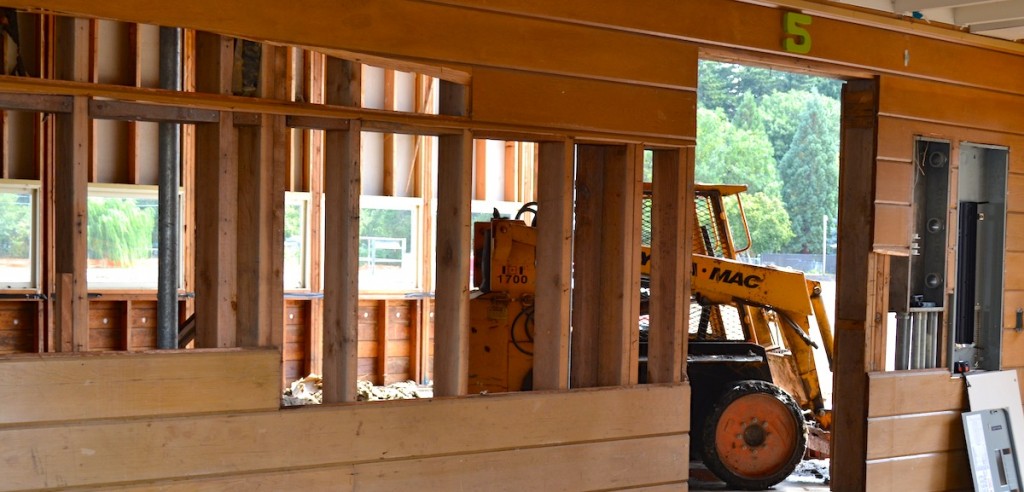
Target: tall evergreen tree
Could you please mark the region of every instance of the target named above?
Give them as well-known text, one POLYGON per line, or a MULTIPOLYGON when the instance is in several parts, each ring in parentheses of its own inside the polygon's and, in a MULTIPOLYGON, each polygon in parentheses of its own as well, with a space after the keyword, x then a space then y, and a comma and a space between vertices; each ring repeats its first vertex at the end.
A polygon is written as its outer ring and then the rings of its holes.
POLYGON ((832 224, 837 216, 838 182, 838 135, 831 134, 826 119, 827 109, 820 100, 811 99, 800 118, 801 122, 793 138, 792 144, 779 164, 779 173, 783 181, 782 196, 796 234, 789 244, 789 251, 800 252, 805 244, 811 252, 820 253, 820 239, 822 235, 822 217, 827 215, 832 224))

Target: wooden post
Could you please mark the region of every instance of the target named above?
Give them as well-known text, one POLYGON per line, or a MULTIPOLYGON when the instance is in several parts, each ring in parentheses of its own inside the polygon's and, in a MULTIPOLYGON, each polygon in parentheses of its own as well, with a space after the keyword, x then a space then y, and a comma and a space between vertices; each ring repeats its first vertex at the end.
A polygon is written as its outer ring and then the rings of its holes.
MULTIPOLYGON (((325 244, 330 245, 324 252, 323 371, 324 403, 357 401, 356 385, 358 377, 358 355, 357 351, 359 227, 361 182, 360 173, 360 123, 353 119, 348 130, 327 130, 326 137, 324 176, 325 208, 325 244)), ((361 66, 356 63, 333 58, 327 58, 326 92, 327 104, 359 106, 361 91, 361 66)))
POLYGON ((571 139, 563 142, 546 142, 540 144, 539 207, 537 249, 541 254, 537 255, 536 321, 534 347, 534 388, 541 390, 568 389, 570 300, 572 233, 573 149, 571 139))
POLYGON ((831 444, 833 488, 837 490, 865 490, 867 445, 867 378, 866 371, 868 343, 866 328, 874 314, 869 299, 868 280, 875 276, 873 251, 875 168, 876 164, 879 85, 877 79, 848 81, 843 90, 843 109, 842 113, 839 212, 839 244, 837 262, 837 294, 834 375, 834 429, 840 429, 833 436, 831 444))
POLYGON ((685 359, 689 323, 690 265, 692 249, 691 233, 694 219, 693 206, 694 195, 693 180, 694 164, 691 149, 653 151, 653 200, 651 216, 652 250, 650 321, 648 348, 648 383, 676 383, 685 378, 685 359))
MULTIPOLYGON (((71 114, 56 114, 54 191, 55 213, 55 267, 57 282, 57 322, 54 345, 58 351, 89 351, 88 332, 87 260, 88 186, 89 161, 92 150, 90 138, 90 121, 88 113, 88 97, 75 97, 71 114)), ((59 17, 57 21, 57 76, 61 79, 83 82, 89 80, 89 20, 59 17)))
MULTIPOLYGON (((454 396, 466 394, 468 389, 469 280, 471 227, 472 165, 472 134, 468 130, 459 134, 439 137, 439 150, 436 237, 436 276, 434 392, 438 396, 454 396)), ((467 87, 448 82, 441 82, 441 113, 451 115, 465 115, 467 110, 467 87)))
MULTIPOLYGON (((300 160, 296 165, 302 166, 302 170, 299 174, 310 178, 303 184, 293 183, 291 191, 308 191, 311 197, 309 224, 322 224, 323 203, 324 132, 319 130, 302 130, 298 139, 302 147, 300 160)), ((306 101, 316 104, 324 103, 324 84, 326 56, 318 53, 307 53, 297 48, 288 48, 289 57, 286 63, 289 68, 289 83, 288 94, 295 94, 295 90, 300 90, 306 101), (297 59, 309 61, 296 63, 297 59)), ((310 372, 323 375, 323 316, 324 304, 322 297, 310 300, 310 308, 308 321, 310 333, 310 372)), ((310 292, 323 293, 322 249, 319 247, 324 233, 321 227, 313 226, 310 230, 309 243, 312 247, 307 249, 310 255, 309 286, 310 292)))
MULTIPOLYGON (((423 220, 420 236, 426 245, 434 239, 434 221, 431 213, 433 200, 432 186, 434 175, 432 154, 434 137, 418 135, 415 159, 416 165, 414 185, 414 195, 423 199, 423 209, 429 213, 422 213, 423 220)), ((419 301, 420 306, 417 327, 418 350, 416 380, 423 383, 433 378, 432 365, 432 350, 433 302, 428 297, 419 301)), ((416 75, 416 112, 425 114, 432 106, 432 99, 434 79, 425 75, 416 75)), ((432 283, 433 273, 431 265, 432 261, 427 248, 423 248, 420 260, 423 266, 422 270, 421 285, 428 289, 432 283)))
POLYGON ((642 170, 642 148, 636 145, 618 146, 578 145, 577 150, 577 224, 574 289, 575 295, 573 328, 573 386, 611 386, 635 384, 637 380, 639 297, 639 259, 640 201, 642 170))
POLYGON ((572 307, 571 365, 570 384, 573 388, 593 387, 598 385, 598 328, 601 323, 600 312, 599 286, 601 281, 601 262, 600 237, 602 229, 603 211, 601 196, 604 186, 603 166, 606 147, 577 144, 576 149, 577 170, 576 188, 572 307))
MULTIPOLYGON (((237 342, 239 346, 283 346, 283 279, 284 175, 286 171, 285 137, 284 116, 263 114, 259 126, 238 129, 238 237, 247 239, 238 242, 238 321, 237 342)), ((277 57, 283 49, 265 45, 261 59, 260 93, 262 97, 284 99, 284 84, 275 84, 276 72, 284 68, 283 56, 277 57)))
MULTIPOLYGON (((219 122, 196 125, 196 242, 195 256, 196 280, 196 348, 233 347, 237 342, 237 258, 238 168, 236 159, 237 147, 232 112, 221 112, 219 122)), ((196 87, 198 91, 225 94, 230 93, 233 61, 233 44, 231 39, 200 31, 196 36, 196 87)))

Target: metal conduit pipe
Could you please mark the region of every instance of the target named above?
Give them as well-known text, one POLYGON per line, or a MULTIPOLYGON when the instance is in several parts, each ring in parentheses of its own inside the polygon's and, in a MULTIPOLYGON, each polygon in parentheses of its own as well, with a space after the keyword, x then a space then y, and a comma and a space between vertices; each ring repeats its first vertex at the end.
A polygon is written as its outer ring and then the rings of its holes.
POLYGON ((910 347, 911 315, 908 313, 899 313, 897 316, 897 329, 895 343, 895 370, 905 370, 909 369, 910 363, 910 347))
MULTIPOLYGON (((181 129, 179 123, 159 123, 158 240, 158 296, 157 319, 157 349, 178 349, 178 282, 180 269, 179 260, 179 199, 181 148, 181 129)), ((161 27, 159 37, 160 66, 159 71, 161 89, 182 91, 182 30, 178 28, 161 27)))
POLYGON ((923 317, 915 314, 911 316, 912 326, 912 333, 911 337, 912 341, 912 360, 911 369, 919 369, 924 367, 925 328, 923 321, 923 317))
POLYGON ((919 314, 924 320, 926 328, 924 355, 924 363, 923 368, 932 368, 936 366, 935 360, 936 346, 937 324, 932 321, 935 317, 935 313, 928 312, 919 314))

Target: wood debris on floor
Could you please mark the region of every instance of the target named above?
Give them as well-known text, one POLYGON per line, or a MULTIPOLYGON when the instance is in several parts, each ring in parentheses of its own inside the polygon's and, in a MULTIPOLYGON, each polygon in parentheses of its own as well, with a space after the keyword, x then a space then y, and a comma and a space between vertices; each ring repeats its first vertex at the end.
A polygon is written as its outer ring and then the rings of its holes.
MULTIPOLYGON (((361 380, 357 382, 358 401, 374 401, 425 398, 431 398, 433 394, 432 387, 417 384, 414 380, 393 383, 385 386, 375 386, 371 382, 361 380)), ((310 373, 310 375, 292 382, 289 388, 285 389, 282 396, 282 405, 287 406, 292 406, 316 404, 322 403, 322 379, 320 375, 310 373)))

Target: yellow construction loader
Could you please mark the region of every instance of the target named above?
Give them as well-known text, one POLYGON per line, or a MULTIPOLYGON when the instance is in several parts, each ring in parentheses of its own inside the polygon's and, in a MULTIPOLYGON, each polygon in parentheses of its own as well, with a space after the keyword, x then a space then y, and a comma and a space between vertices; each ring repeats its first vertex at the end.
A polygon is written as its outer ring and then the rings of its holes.
MULTIPOLYGON (((812 349, 817 346, 810 336, 812 325, 817 328, 830 364, 832 359, 832 332, 821 297, 821 286, 798 271, 743 262, 739 254, 749 247, 750 237, 740 198, 744 185, 695 185, 690 321, 686 371, 691 387, 691 451, 718 477, 736 488, 763 490, 787 478, 810 446, 817 456, 827 456, 831 414, 824 406, 812 349), (734 214, 747 246, 738 250, 733 240, 725 200, 735 200, 734 214)), ((535 291, 536 230, 521 218, 528 212, 536 216, 535 204, 529 204, 513 219, 496 218, 474 225, 474 292, 471 299, 470 390, 494 392, 530 390, 532 385, 533 298, 535 291)), ((640 382, 646 381, 646 306, 650 293, 647 275, 654 266, 650 262, 650 195, 648 191, 644 199, 641 265, 640 382)))

